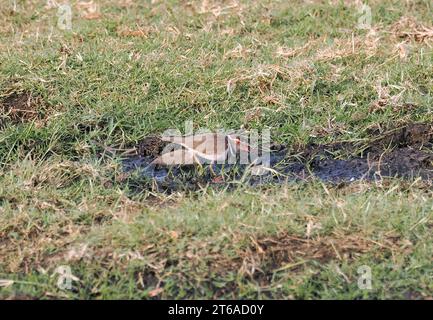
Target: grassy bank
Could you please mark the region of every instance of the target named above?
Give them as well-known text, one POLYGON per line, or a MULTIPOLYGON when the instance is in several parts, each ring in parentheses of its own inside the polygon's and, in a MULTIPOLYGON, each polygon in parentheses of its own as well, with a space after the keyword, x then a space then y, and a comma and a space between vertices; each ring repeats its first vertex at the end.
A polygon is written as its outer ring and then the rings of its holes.
POLYGON ((242 186, 231 192, 205 188, 196 192, 164 194, 147 191, 135 194, 121 174, 120 152, 133 147, 144 137, 171 128, 184 129, 184 121, 193 120, 195 128, 258 129, 271 128, 273 140, 290 145, 304 145, 310 142, 356 141, 367 137, 369 132, 409 122, 432 123, 433 69, 433 8, 430 1, 369 1, 373 23, 368 30, 358 29, 358 5, 344 1, 216 1, 100 1, 96 11, 73 0, 71 30, 58 29, 58 8, 48 8, 45 1, 10 1, 0 0, 0 280, 0 298, 400 298, 423 299, 432 297, 432 187, 426 182, 389 179, 373 183, 361 182, 337 185, 315 182, 253 188, 242 186), (74 276, 71 289, 63 290, 57 286, 59 266, 68 266, 74 276), (367 290, 358 287, 359 266, 371 268, 372 288, 367 290))

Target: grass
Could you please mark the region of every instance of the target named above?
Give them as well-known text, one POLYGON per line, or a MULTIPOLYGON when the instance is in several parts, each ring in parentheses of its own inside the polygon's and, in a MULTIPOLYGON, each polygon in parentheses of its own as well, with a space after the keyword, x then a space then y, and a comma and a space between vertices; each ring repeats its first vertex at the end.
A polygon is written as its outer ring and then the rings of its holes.
POLYGON ((0 0, 0 102, 12 94, 25 95, 31 110, 13 115, 0 112, 0 279, 14 281, 0 282, 0 298, 153 298, 242 298, 321 299, 430 298, 433 289, 432 258, 432 188, 423 182, 392 179, 372 183, 362 182, 337 186, 314 182, 255 188, 241 187, 229 192, 206 188, 200 191, 167 195, 151 192, 133 193, 123 181, 119 157, 106 152, 110 148, 128 149, 148 134, 160 133, 169 128, 183 129, 184 121, 193 119, 195 128, 272 129, 273 139, 293 146, 312 142, 354 141, 366 137, 369 129, 409 122, 432 122, 433 71, 432 32, 432 5, 430 1, 369 1, 372 13, 372 30, 357 30, 358 12, 354 3, 343 1, 198 1, 99 1, 99 13, 93 15, 76 1, 72 1, 72 31, 57 29, 57 8, 45 8, 45 1, 17 1, 16 12, 9 1, 0 0), (71 290, 60 290, 56 268, 69 265, 75 278, 71 290), (372 290, 358 288, 358 267, 366 265, 372 269, 372 290))

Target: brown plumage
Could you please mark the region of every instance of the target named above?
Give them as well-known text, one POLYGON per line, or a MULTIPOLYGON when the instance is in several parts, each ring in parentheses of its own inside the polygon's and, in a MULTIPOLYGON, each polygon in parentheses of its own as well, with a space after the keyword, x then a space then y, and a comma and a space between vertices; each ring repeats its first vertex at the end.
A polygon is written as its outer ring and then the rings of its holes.
POLYGON ((168 165, 194 164, 213 163, 217 162, 221 163, 225 161, 228 155, 232 155, 241 150, 244 151, 249 151, 249 146, 234 135, 218 133, 205 133, 186 136, 174 136, 162 137, 161 140, 172 143, 176 146, 182 147, 181 149, 171 150, 155 159, 151 164, 168 165))

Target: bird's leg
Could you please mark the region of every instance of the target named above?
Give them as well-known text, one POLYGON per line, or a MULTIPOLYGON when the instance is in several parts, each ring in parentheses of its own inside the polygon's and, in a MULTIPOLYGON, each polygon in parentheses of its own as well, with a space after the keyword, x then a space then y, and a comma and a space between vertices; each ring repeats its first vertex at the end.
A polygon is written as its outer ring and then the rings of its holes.
POLYGON ((194 152, 193 157, 193 162, 198 164, 199 168, 199 170, 200 176, 203 172, 203 167, 200 161, 200 160, 194 152))
POLYGON ((217 175, 214 170, 213 168, 214 162, 215 161, 211 161, 209 165, 210 171, 213 176, 216 177, 217 175))

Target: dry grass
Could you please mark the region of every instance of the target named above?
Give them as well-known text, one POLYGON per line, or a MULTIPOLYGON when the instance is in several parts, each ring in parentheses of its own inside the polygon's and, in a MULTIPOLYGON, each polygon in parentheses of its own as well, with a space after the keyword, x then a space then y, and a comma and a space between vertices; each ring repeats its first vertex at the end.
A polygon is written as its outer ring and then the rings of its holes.
POLYGON ((429 1, 369 1, 374 18, 371 30, 357 30, 357 1, 147 1, 72 1, 72 32, 66 32, 56 28, 56 7, 47 7, 45 1, 18 1, 17 9, 0 5, 0 297, 10 298, 350 298, 429 298, 433 289, 431 280, 432 222, 431 183, 420 181, 383 180, 334 185, 314 181, 284 186, 268 186, 256 189, 241 186, 228 193, 205 187, 198 192, 166 194, 145 191, 137 194, 133 178, 123 172, 119 161, 142 137, 171 128, 183 129, 183 121, 193 119, 197 128, 272 128, 275 141, 299 147, 313 141, 362 141, 369 130, 379 130, 410 121, 432 123, 432 27, 429 1), (75 277, 73 291, 62 291, 56 286, 56 267, 69 265, 75 277), (357 269, 361 264, 372 267, 374 289, 366 292, 357 288, 357 269))

